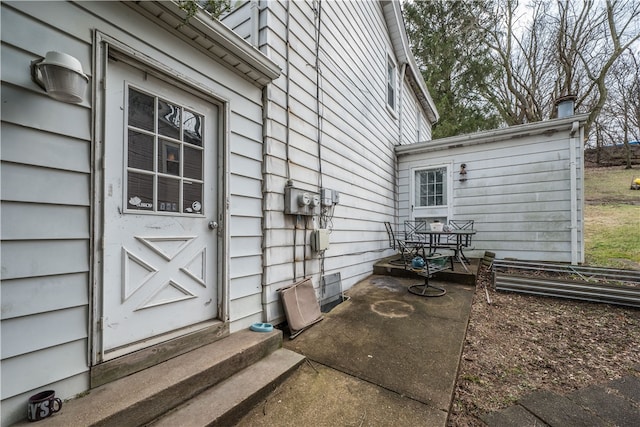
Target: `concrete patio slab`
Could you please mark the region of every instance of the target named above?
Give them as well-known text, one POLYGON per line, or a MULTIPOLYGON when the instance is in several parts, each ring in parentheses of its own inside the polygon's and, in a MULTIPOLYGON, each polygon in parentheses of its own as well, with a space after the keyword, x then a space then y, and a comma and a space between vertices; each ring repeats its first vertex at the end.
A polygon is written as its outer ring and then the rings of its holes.
POLYGON ((305 363, 283 384, 278 388, 261 404, 256 407, 238 423, 235 427, 287 427, 312 426, 316 427, 353 426, 383 426, 387 425, 406 426, 445 426, 448 413, 431 408, 416 401, 314 362, 305 363))
POLYGON ((563 427, 606 426, 605 422, 566 397, 546 390, 540 390, 524 397, 518 403, 526 409, 534 414, 548 425, 552 427, 563 427))
POLYGON ((570 393, 567 397, 581 406, 586 408, 590 408, 593 413, 604 421, 619 427, 634 427, 638 425, 640 410, 628 400, 605 387, 597 386, 592 386, 570 393))
POLYGON ((409 285, 419 283, 422 279, 373 275, 357 284, 347 292, 349 299, 326 314, 324 319, 292 340, 285 339, 284 347, 306 356, 316 368, 306 366, 290 378, 267 399, 264 408, 257 407, 243 421, 244 425, 284 425, 322 425, 350 425, 410 425, 445 426, 451 403, 474 291, 472 286, 441 282, 432 279, 433 283, 448 290, 445 296, 432 298, 416 296, 408 292, 409 285), (344 421, 347 415, 352 422, 344 421))
POLYGON ((292 341, 285 340, 284 346, 302 354, 310 359, 411 398, 440 410, 448 411, 450 405, 466 330, 473 293, 473 287, 448 283, 437 283, 448 291, 443 297, 432 298, 416 296, 408 292, 408 287, 421 279, 404 279, 385 276, 372 276, 353 287, 349 292, 350 300, 335 308, 323 321, 292 341))

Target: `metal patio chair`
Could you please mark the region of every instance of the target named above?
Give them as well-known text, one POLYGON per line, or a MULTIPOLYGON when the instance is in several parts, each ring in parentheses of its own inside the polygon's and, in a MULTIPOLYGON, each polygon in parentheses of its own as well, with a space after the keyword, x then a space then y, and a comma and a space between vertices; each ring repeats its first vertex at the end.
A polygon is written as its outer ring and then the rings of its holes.
MULTIPOLYGON (((462 238, 461 246, 467 248, 471 248, 472 238, 472 234, 468 234, 463 236, 449 236, 448 239, 451 244, 453 249, 455 253, 454 255, 457 259, 461 258, 465 261, 468 262, 467 258, 459 247, 458 247, 456 239, 462 238)), ((452 230, 474 230, 474 220, 449 220, 449 228, 452 230)))
POLYGON ((390 264, 399 265, 403 265, 406 269, 410 264, 412 259, 418 254, 417 249, 414 245, 410 245, 403 239, 398 238, 397 234, 393 230, 393 228, 390 222, 384 222, 387 233, 389 241, 389 247, 397 251, 400 255, 399 259, 390 260, 390 264))

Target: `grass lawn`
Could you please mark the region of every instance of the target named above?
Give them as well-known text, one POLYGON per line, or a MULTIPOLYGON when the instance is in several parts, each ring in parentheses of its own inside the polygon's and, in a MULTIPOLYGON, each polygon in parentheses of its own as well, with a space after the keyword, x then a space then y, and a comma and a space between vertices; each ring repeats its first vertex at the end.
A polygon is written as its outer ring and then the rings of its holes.
POLYGON ((585 168, 585 198, 587 202, 592 202, 605 203, 611 201, 640 203, 640 191, 636 190, 630 190, 631 181, 633 177, 640 177, 640 165, 636 165, 634 169, 625 169, 621 167, 589 168, 585 168))
POLYGON ((586 168, 585 173, 585 261, 587 265, 615 268, 640 268, 640 190, 630 190, 631 179, 635 176, 640 176, 640 169, 626 170, 620 167, 611 168, 586 168))

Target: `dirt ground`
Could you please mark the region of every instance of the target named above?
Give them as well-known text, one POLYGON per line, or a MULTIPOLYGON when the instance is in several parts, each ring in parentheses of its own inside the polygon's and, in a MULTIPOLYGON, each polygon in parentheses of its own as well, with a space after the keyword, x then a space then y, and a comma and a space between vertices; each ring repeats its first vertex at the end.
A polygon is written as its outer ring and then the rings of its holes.
POLYGON ((494 411, 510 406, 520 398, 536 390, 544 389, 562 394, 627 375, 640 364, 640 310, 609 305, 494 291, 490 287, 491 276, 487 268, 483 266, 479 275, 448 426, 485 426, 478 416, 483 413, 494 411), (492 303, 487 303, 485 287, 492 303))

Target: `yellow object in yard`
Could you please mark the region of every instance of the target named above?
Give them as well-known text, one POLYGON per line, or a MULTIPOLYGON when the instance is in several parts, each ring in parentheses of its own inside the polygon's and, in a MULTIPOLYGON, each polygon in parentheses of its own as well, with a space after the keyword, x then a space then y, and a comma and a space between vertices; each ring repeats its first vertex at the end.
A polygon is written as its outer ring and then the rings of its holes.
POLYGON ((635 178, 634 180, 634 184, 639 185, 640 185, 640 178, 635 178))

